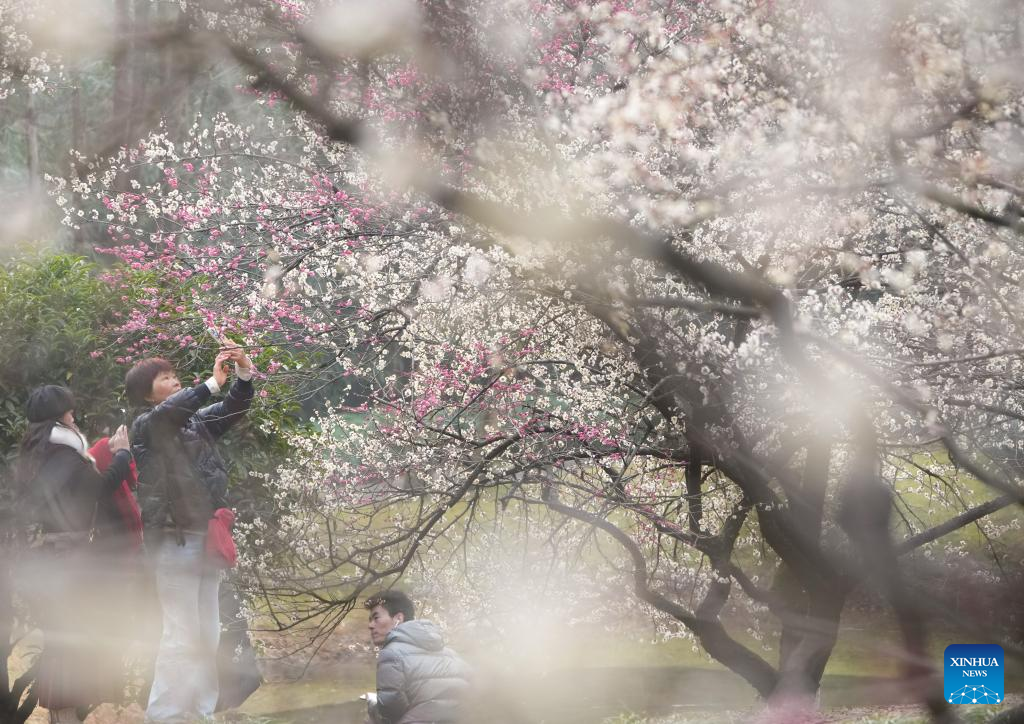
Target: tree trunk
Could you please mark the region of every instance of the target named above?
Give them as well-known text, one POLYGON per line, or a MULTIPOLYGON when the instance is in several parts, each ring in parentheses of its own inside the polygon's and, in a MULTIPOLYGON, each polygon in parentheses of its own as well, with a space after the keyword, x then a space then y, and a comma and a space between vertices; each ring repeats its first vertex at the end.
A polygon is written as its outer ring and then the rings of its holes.
POLYGON ((801 589, 802 601, 810 601, 805 615, 794 615, 792 619, 783 621, 783 633, 780 648, 780 679, 773 696, 811 698, 817 695, 825 668, 837 641, 841 614, 846 598, 845 589, 834 592, 818 591, 809 599, 801 589))
MULTIPOLYGON (((816 697, 826 664, 836 643, 840 618, 847 594, 847 588, 837 578, 832 585, 824 585, 811 581, 801 581, 797 573, 783 561, 777 571, 774 589, 784 603, 785 611, 781 616, 782 629, 780 637, 779 656, 780 684, 776 693, 785 696, 816 697)), ((791 504, 799 525, 814 543, 819 542, 823 523, 824 501, 828 483, 831 459, 831 446, 822 439, 808 445, 800 489, 791 504)))
POLYGON ((702 486, 702 464, 700 447, 691 445, 690 456, 685 469, 685 480, 687 496, 689 531, 700 534, 703 514, 701 490, 702 486))
MULTIPOLYGON (((72 71, 71 76, 72 91, 71 102, 71 148, 75 151, 81 152, 84 147, 84 122, 82 110, 81 77, 77 72, 72 71)), ((76 225, 72 233, 72 242, 74 254, 85 254, 85 234, 80 223, 76 221, 76 225)), ((73 196, 73 208, 77 211, 80 205, 77 196, 73 196)))
POLYGON ((27 162, 29 178, 29 191, 34 201, 40 192, 42 175, 40 162, 38 130, 36 114, 35 95, 31 92, 26 93, 26 113, 25 117, 27 142, 27 162))
POLYGON ((883 593, 892 609, 902 634, 906 661, 904 667, 905 689, 926 705, 935 723, 959 721, 943 694, 941 679, 928 661, 926 624, 920 608, 901 578, 896 548, 890 535, 889 522, 892 511, 892 494, 875 473, 877 454, 870 439, 855 456, 840 501, 840 524, 860 554, 865 579, 883 593))
POLYGON ((128 121, 126 131, 126 141, 133 144, 138 137, 146 132, 144 121, 147 117, 147 90, 150 86, 150 80, 155 69, 151 53, 135 38, 148 29, 153 3, 149 0, 135 0, 132 13, 129 61, 131 76, 129 91, 128 121))
POLYGON ((809 607, 806 592, 800 584, 790 567, 783 562, 779 564, 773 584, 773 590, 780 598, 784 604, 786 612, 781 618, 782 627, 780 636, 778 666, 780 671, 784 670, 790 657, 802 638, 803 624, 809 612, 809 607))
MULTIPOLYGON (((160 105, 159 113, 171 138, 176 138, 185 131, 194 119, 190 111, 189 91, 192 81, 196 74, 196 67, 197 60, 193 51, 181 42, 165 44, 160 55, 162 90, 161 97, 152 101, 160 105)), ((188 16, 176 4, 170 6, 160 20, 162 24, 176 26, 179 32, 186 33, 189 26, 188 16)))
POLYGON ((118 49, 113 58, 114 73, 112 103, 108 143, 114 146, 121 145, 128 142, 128 133, 130 128, 131 82, 131 63, 133 55, 131 51, 131 9, 130 0, 115 0, 116 33, 118 42, 118 49))

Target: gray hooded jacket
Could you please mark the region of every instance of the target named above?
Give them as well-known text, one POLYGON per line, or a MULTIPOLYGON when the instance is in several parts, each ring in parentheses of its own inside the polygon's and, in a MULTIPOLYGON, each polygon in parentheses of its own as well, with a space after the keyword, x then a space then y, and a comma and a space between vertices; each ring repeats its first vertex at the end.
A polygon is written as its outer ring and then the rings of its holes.
POLYGON ((377 714, 388 724, 414 724, 440 722, 455 722, 459 720, 461 706, 469 687, 469 667, 453 650, 446 648, 439 628, 429 621, 416 619, 398 625, 388 634, 378 658, 377 669, 377 714))

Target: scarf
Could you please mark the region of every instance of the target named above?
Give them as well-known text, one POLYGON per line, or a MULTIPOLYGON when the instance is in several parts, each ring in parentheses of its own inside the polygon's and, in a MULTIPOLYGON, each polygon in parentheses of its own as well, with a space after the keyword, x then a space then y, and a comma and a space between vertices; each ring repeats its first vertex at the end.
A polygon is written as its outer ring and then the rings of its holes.
POLYGON ((51 443, 64 445, 72 448, 81 456, 95 466, 95 461, 87 450, 87 442, 84 436, 77 430, 69 427, 57 422, 52 429, 50 435, 49 439, 51 443))

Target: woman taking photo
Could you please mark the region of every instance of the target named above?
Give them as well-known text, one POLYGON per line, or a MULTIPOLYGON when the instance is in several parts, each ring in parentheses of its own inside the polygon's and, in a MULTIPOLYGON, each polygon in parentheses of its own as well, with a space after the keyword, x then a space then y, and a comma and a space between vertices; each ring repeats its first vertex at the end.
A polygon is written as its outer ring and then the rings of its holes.
POLYGON ((18 469, 24 522, 35 530, 34 544, 21 571, 21 582, 32 611, 44 635, 44 646, 38 663, 36 686, 40 704, 50 710, 50 722, 79 723, 81 714, 101 702, 119 700, 122 676, 120 653, 122 633, 111 619, 111 597, 117 596, 120 573, 103 547, 93 542, 95 532, 117 523, 114 495, 128 475, 131 461, 126 430, 122 425, 108 441, 113 458, 103 475, 98 471, 74 419, 74 399, 68 388, 49 384, 32 391, 27 404, 28 429, 20 446, 18 469))

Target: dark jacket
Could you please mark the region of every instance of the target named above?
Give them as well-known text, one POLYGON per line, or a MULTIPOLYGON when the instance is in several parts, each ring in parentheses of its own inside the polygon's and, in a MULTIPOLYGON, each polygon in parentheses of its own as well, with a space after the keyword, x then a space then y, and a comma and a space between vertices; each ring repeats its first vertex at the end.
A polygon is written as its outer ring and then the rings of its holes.
POLYGON ((36 661, 34 690, 40 704, 52 710, 88 706, 119 700, 125 688, 121 676, 124 639, 115 634, 124 623, 113 615, 124 596, 122 568, 113 562, 108 541, 100 537, 89 544, 91 530, 118 524, 116 520, 104 518, 110 501, 130 469, 129 451, 117 452, 102 475, 89 460, 67 445, 50 443, 44 452, 46 456, 27 491, 31 521, 42 528, 41 546, 24 552, 15 579, 35 621, 44 632, 44 647, 36 661))
POLYGON ((225 507, 228 478, 227 466, 215 448, 215 442, 249 409, 253 395, 252 382, 236 379, 222 402, 203 407, 212 394, 205 383, 181 390, 158 405, 140 414, 132 423, 131 446, 138 470, 138 498, 144 527, 148 529, 174 527, 180 530, 204 532, 216 508, 225 507))
POLYGON ((128 451, 119 451, 104 474, 99 473, 92 463, 69 446, 50 442, 47 448, 45 458, 28 493, 29 517, 47 534, 80 534, 85 537, 95 528, 115 524, 117 520, 109 520, 113 495, 129 472, 131 457, 128 451))
POLYGON ((469 688, 469 667, 454 651, 445 647, 440 630, 431 622, 417 619, 397 625, 387 636, 377 661, 377 712, 387 724, 407 724, 433 722, 455 722, 459 720, 463 703, 469 688))

